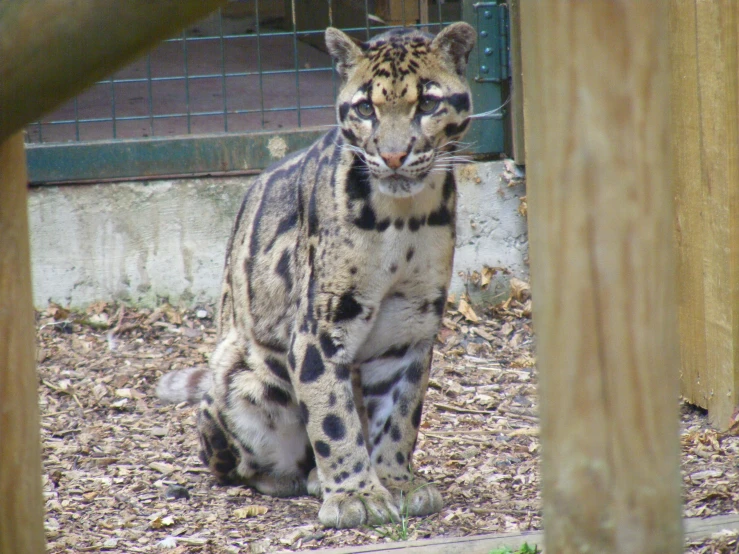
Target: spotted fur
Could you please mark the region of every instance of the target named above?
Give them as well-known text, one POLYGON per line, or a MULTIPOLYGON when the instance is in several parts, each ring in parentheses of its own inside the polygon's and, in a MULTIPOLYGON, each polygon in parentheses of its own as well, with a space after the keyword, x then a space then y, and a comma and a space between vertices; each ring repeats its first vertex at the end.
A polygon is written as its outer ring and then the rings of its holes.
POLYGON ((472 100, 463 74, 475 34, 468 24, 452 24, 435 37, 411 29, 393 30, 359 46, 337 28, 326 30, 326 41, 343 81, 337 101, 338 127, 309 148, 265 171, 248 190, 228 244, 221 299, 217 347, 211 358, 210 371, 194 368, 165 375, 157 388, 161 399, 202 401, 198 421, 202 460, 221 482, 247 484, 268 495, 286 496, 310 492, 324 497, 318 518, 327 526, 348 527, 397 519, 401 508, 416 516, 439 511, 443 505, 437 489, 413 476, 411 465, 429 374, 433 344, 444 310, 453 259, 456 191, 451 156, 469 121, 472 100))

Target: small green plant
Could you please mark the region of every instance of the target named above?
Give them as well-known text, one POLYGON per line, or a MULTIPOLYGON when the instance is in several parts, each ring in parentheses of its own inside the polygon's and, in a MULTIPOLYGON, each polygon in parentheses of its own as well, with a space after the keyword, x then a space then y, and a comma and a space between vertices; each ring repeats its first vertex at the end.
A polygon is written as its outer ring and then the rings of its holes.
MULTIPOLYGON (((382 526, 374 527, 375 531, 383 538, 387 538, 393 541, 407 541, 409 536, 408 517, 408 507, 406 504, 400 514, 400 520, 391 525, 390 524, 382 526)), ((401 505, 403 505, 402 500, 403 496, 401 491, 401 505)))
POLYGON ((518 550, 515 550, 510 547, 506 546, 500 547, 495 549, 490 552, 490 554, 541 554, 541 552, 536 545, 532 546, 528 545, 528 543, 524 543, 518 550))

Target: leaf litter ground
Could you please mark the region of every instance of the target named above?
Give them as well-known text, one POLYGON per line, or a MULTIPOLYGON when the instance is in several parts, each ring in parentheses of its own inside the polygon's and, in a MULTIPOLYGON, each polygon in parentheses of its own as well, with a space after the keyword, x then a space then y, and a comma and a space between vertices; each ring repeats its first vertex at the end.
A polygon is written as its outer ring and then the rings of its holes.
MULTIPOLYGON (((72 312, 53 305, 38 315, 38 361, 47 539, 50 553, 105 551, 123 553, 166 551, 174 554, 294 551, 395 541, 535 530, 541 527, 536 375, 529 301, 523 296, 486 310, 461 302, 449 308, 437 340, 430 383, 414 464, 416 471, 438 485, 445 499, 444 511, 428 518, 411 518, 403 524, 337 531, 322 528, 316 519, 320 503, 314 498, 274 499, 240 487, 219 487, 198 461, 194 406, 161 404, 154 396, 153 389, 163 372, 206 363, 216 339, 211 306, 179 311, 165 304, 152 311, 99 303, 82 312, 72 312)), ((704 413, 685 405, 681 411, 685 516, 700 517, 736 512, 739 507, 737 480, 738 433, 718 433, 709 427, 704 413)), ((729 534, 688 546, 691 553, 736 552, 736 535, 729 534)))

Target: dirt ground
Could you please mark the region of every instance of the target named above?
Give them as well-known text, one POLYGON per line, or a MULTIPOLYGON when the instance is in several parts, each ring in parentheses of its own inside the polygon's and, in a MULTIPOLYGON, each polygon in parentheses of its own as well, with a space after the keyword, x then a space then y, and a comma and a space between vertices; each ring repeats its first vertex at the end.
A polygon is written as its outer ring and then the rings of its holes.
MULTIPOLYGON (((124 553, 151 552, 164 548, 173 553, 255 553, 304 550, 427 538, 532 530, 541 528, 536 376, 530 307, 523 290, 518 298, 491 309, 470 308, 465 302, 449 306, 436 346, 431 381, 414 462, 417 471, 438 485, 446 501, 443 512, 424 519, 413 518, 400 524, 337 531, 322 528, 316 519, 320 501, 312 498, 272 499, 243 488, 218 486, 198 461, 194 407, 163 405, 153 397, 153 389, 162 372, 205 363, 215 343, 212 306, 182 312, 164 304, 155 310, 135 310, 118 305, 98 304, 79 314, 53 305, 38 315, 38 347, 47 537, 51 553, 102 551, 124 553)), ((719 434, 710 428, 703 412, 684 405, 681 410, 685 517, 706 516, 737 512, 739 501, 737 483, 739 440, 736 433, 719 434)), ((687 546, 691 553, 739 552, 736 535, 728 535, 687 546)))

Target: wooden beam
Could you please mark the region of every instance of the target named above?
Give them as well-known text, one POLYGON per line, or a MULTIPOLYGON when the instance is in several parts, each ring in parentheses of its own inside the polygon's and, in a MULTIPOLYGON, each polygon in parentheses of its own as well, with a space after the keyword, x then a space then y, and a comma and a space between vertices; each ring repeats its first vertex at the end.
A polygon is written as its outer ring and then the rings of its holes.
POLYGON ((35 336, 32 302, 30 262, 26 194, 27 182, 23 135, 19 133, 0 144, 0 260, 0 554, 38 554, 45 551, 41 481, 38 402, 34 352, 35 336))
MULTIPOLYGON (((492 550, 505 548, 517 550, 527 543, 530 547, 543 545, 544 535, 539 530, 531 532, 494 534, 449 538, 425 539, 412 541, 386 542, 373 545, 331 548, 312 551, 311 554, 391 554, 395 553, 414 554, 490 554, 492 550)), ((728 514, 706 518, 685 518, 684 523, 686 540, 697 541, 708 539, 716 534, 735 533, 739 532, 739 514, 728 514)))
POLYGON ((196 21, 226 2, 226 0, 115 0, 17 0, 0 4, 0 142, 32 121, 153 46, 157 41, 174 34, 180 29, 196 21))
POLYGON ((589 552, 659 554, 682 552, 678 424, 678 355, 673 236, 673 206, 669 167, 669 85, 667 0, 609 2, 521 0, 521 14, 527 149, 527 174, 532 291, 540 373, 543 511, 546 554, 589 552))
POLYGON ((670 15, 670 43, 672 63, 672 116, 674 128, 673 152, 676 205, 676 234, 678 246, 678 283, 682 368, 682 393, 687 400, 707 409, 712 424, 721 429, 726 429, 739 402, 739 110, 739 2, 671 2, 670 15))
POLYGON ((510 40, 511 75, 511 117, 512 139, 513 157, 515 164, 522 166, 526 164, 525 149, 524 112, 523 73, 522 66, 521 45, 520 0, 509 0, 510 40))

